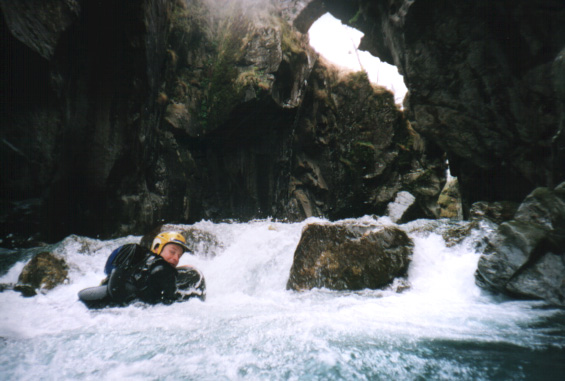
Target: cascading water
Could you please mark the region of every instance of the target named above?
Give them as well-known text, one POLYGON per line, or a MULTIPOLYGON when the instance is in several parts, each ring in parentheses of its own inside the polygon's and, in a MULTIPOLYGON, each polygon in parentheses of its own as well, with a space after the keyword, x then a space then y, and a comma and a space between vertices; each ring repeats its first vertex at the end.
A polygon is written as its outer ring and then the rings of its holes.
MULTIPOLYGON (((319 221, 312 218, 302 223, 288 224, 269 221, 217 224, 202 222, 193 226, 216 236, 220 242, 213 250, 197 250, 196 255, 183 257, 180 264, 193 264, 204 273, 208 285, 206 303, 197 300, 169 305, 146 306, 139 304, 127 307, 90 311, 77 301, 77 291, 97 284, 103 276, 103 265, 112 249, 127 242, 138 242, 139 236, 110 241, 101 241, 69 236, 56 250, 65 256, 70 266, 70 282, 44 295, 26 299, 11 290, 0 294, 0 375, 3 380, 24 379, 181 379, 185 380, 252 379, 270 380, 409 379, 561 379, 565 371, 565 313, 541 302, 504 300, 484 293, 474 283, 474 274, 479 256, 468 241, 448 248, 441 235, 418 227, 429 222, 420 221, 402 226, 415 241, 415 251, 408 275, 411 287, 400 294, 391 290, 348 292, 336 292, 322 289, 298 293, 285 290, 295 248, 306 223, 319 221)), ((24 263, 17 263, 0 281, 15 282, 24 263)), ((384 218, 378 221, 365 217, 356 223, 392 223, 384 218)))

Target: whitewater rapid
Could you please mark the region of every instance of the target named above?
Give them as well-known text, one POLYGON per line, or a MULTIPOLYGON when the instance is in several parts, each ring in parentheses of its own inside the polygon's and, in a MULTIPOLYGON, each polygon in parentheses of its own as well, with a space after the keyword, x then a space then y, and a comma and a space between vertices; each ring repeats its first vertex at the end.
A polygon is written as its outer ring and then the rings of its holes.
MULTIPOLYGON (((207 285, 207 300, 156 306, 135 305, 96 311, 87 310, 77 299, 78 290, 98 284, 103 277, 103 267, 109 253, 120 244, 140 241, 132 236, 106 241, 70 236, 54 249, 66 258, 70 267, 69 282, 43 295, 25 299, 14 291, 0 292, 0 376, 3 380, 120 379, 151 380, 287 380, 470 379, 534 379, 541 375, 543 379, 560 379, 565 371, 565 316, 563 311, 532 301, 511 301, 482 292, 473 281, 479 256, 471 239, 448 248, 440 233, 414 227, 427 222, 417 222, 403 226, 415 242, 415 250, 408 274, 410 288, 400 294, 392 290, 367 290, 356 292, 336 292, 322 289, 299 293, 285 290, 294 252, 303 227, 308 223, 326 221, 310 219, 301 223, 283 223, 267 220, 244 223, 213 223, 204 221, 191 226, 215 236, 219 242, 213 248, 204 244, 191 256, 183 256, 180 265, 191 264, 203 271, 207 285)), ((0 278, 0 283, 15 282, 23 265, 22 261, 0 278)), ((390 220, 365 217, 354 222, 392 224, 390 220)))

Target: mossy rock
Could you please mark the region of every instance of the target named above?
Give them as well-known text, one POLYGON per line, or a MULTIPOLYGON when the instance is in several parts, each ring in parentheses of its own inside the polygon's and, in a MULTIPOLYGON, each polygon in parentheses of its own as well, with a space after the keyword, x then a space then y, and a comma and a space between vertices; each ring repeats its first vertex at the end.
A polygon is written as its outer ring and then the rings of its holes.
POLYGON ((18 279, 18 284, 23 285, 28 285, 36 289, 50 290, 63 283, 68 279, 68 266, 65 260, 49 252, 41 252, 31 259, 24 267, 18 279))

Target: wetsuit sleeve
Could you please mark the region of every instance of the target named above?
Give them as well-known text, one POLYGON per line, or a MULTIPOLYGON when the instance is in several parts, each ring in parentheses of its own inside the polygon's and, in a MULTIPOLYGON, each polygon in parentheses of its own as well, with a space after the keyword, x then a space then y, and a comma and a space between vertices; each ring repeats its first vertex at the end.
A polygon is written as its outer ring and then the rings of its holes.
POLYGON ((176 299, 176 270, 166 263, 157 263, 150 271, 147 281, 147 286, 142 297, 147 303, 173 303, 176 299))

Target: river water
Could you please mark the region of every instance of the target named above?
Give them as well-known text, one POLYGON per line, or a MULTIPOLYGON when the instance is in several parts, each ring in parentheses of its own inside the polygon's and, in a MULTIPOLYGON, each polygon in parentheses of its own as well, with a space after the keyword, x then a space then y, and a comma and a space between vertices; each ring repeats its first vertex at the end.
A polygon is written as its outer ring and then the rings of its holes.
MULTIPOLYGON (((565 379, 565 313, 540 302, 506 300, 481 291, 474 283, 474 273, 479 258, 472 239, 448 248, 440 234, 417 228, 419 222, 404 226, 415 241, 415 251, 408 275, 411 288, 401 293, 391 291, 334 292, 322 289, 299 293, 284 290, 295 251, 304 224, 322 220, 311 219, 301 223, 289 224, 266 220, 247 223, 220 223, 201 222, 193 226, 218 238, 218 246, 202 245, 195 256, 183 256, 181 264, 193 264, 202 271, 207 281, 207 300, 156 306, 135 305, 90 312, 77 299, 77 291, 95 285, 103 278, 103 264, 114 247, 129 242, 138 242, 140 237, 125 237, 117 240, 101 241, 71 235, 54 249, 66 257, 70 265, 70 282, 42 295, 27 299, 12 291, 0 293, 0 379, 5 380, 47 380, 76 379, 195 380, 478 380, 565 379)), ((24 263, 17 263, 0 281, 4 283, 15 281, 24 263)), ((371 218, 365 217, 356 223, 376 223, 371 218)))

